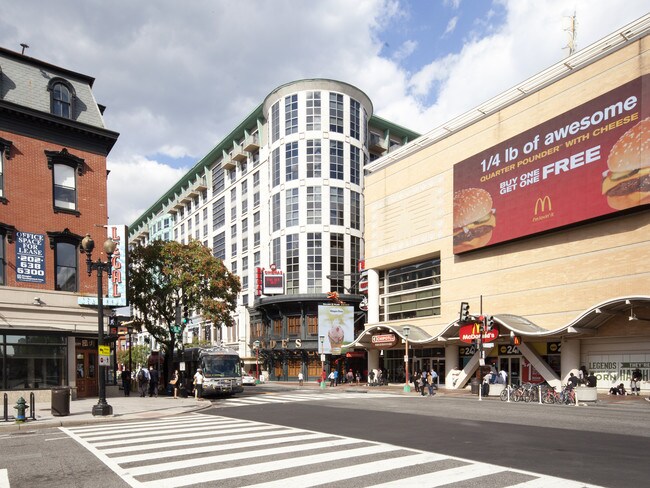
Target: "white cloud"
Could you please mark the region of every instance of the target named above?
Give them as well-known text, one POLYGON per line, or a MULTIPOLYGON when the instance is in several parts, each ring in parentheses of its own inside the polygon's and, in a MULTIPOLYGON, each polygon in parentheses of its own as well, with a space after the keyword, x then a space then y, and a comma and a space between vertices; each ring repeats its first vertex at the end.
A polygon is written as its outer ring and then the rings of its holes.
POLYGON ((411 40, 407 40, 395 51, 392 57, 395 61, 400 61, 410 56, 414 52, 418 45, 417 41, 411 40))
POLYGON ((448 23, 444 32, 442 36, 443 37, 451 33, 455 30, 459 18, 460 17, 456 16, 452 18, 451 18, 448 23))
MULTIPOLYGON (((487 25, 476 32, 458 32, 458 24, 448 24, 454 35, 465 39, 463 48, 428 61, 411 74, 399 66, 399 59, 381 58, 382 32, 392 20, 406 16, 398 0, 283 0, 265 1, 195 0, 181 3, 176 0, 139 1, 125 0, 58 0, 56 10, 45 0, 5 2, 0 20, 0 46, 19 51, 21 41, 30 45, 27 55, 95 77, 94 92, 98 102, 107 106, 105 117, 107 127, 121 134, 109 157, 109 212, 112 223, 131 223, 177 181, 184 172, 155 161, 157 154, 173 158, 201 158, 263 101, 264 97, 278 85, 298 79, 320 77, 339 79, 360 87, 372 99, 376 114, 423 133, 560 60, 565 54, 567 17, 578 10, 578 45, 579 49, 648 11, 645 0, 612 0, 605 2, 546 0, 542 6, 536 0, 494 0, 506 10, 506 18, 490 14, 474 21, 487 25)), ((414 38, 400 46, 399 56, 411 56, 418 40, 414 38)), ((468 17, 471 9, 458 0, 445 3, 468 17)), ((432 23, 445 14, 444 6, 436 5, 431 8, 432 23)))

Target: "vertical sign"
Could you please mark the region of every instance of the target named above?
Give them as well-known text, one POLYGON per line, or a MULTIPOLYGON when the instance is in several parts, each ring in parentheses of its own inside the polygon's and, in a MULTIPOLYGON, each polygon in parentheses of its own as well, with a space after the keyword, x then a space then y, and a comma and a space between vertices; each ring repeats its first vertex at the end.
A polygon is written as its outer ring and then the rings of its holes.
POLYGON ((18 282, 39 283, 46 283, 45 270, 45 254, 44 246, 45 236, 41 234, 37 234, 22 232, 17 232, 16 247, 16 279, 18 282))

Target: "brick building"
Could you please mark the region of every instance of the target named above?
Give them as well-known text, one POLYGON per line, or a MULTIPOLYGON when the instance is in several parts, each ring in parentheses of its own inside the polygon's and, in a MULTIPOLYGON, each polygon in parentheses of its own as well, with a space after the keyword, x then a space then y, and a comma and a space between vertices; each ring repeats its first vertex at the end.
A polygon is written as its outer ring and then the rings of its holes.
POLYGON ((97 259, 106 234, 103 228, 107 223, 107 180, 106 159, 119 134, 106 128, 103 119, 103 106, 97 104, 92 93, 93 78, 0 47, 0 390, 47 390, 57 386, 71 386, 79 397, 97 395, 97 310, 79 306, 79 297, 96 295, 96 276, 87 276, 84 254, 80 254, 80 241, 88 232, 98 244, 92 258, 97 259))

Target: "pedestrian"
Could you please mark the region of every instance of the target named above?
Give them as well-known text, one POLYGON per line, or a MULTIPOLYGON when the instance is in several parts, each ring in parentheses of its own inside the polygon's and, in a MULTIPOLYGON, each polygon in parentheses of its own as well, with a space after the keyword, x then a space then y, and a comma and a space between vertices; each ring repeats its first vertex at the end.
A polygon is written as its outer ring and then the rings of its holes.
POLYGON ((503 385, 507 384, 507 380, 508 374, 504 369, 501 369, 499 373, 500 383, 505 384, 503 385))
POLYGON ((426 396, 426 388, 428 384, 428 375, 426 370, 423 370, 420 377, 420 390, 421 396, 426 396))
POLYGON ((490 366, 491 370, 490 371, 491 376, 490 379, 490 383, 493 384, 497 383, 498 379, 498 371, 496 367, 495 363, 491 363, 490 366))
POLYGON ((359 370, 358 369, 355 373, 355 378, 357 386, 361 385, 360 384, 361 378, 359 370))
POLYGON ((419 393, 420 391, 420 379, 421 379, 419 371, 415 371, 413 375, 412 381, 413 381, 416 393, 419 393))
POLYGON ((323 369, 321 373, 321 383, 323 387, 327 377, 326 371, 323 369))
POLYGON ((337 386, 339 383, 339 373, 338 369, 335 369, 334 372, 334 386, 337 386))
POLYGON ((641 369, 637 368, 632 372, 630 385, 631 391, 631 395, 640 395, 641 384, 642 376, 641 369))
POLYGON ((486 398, 489 394, 490 385, 492 374, 491 372, 486 373, 483 378, 482 389, 482 396, 486 398))
POLYGON ((302 372, 301 372, 299 372, 298 376, 299 386, 303 387, 304 377, 302 372))
POLYGON ((586 383, 587 387, 597 388, 597 378, 593 372, 593 370, 586 378, 586 383))
POLYGON ((197 368, 197 370, 194 376, 193 384, 195 388, 194 387, 195 395, 195 399, 202 399, 202 393, 203 389, 204 377, 203 372, 201 368, 197 368))
POLYGON ((346 382, 350 385, 353 383, 354 379, 354 374, 352 370, 353 369, 350 369, 347 374, 346 382))
POLYGON ((170 381, 171 386, 172 384, 173 392, 173 398, 176 399, 178 398, 179 378, 179 374, 178 370, 175 370, 172 378, 170 381))
POLYGON ((149 371, 150 378, 149 387, 149 397, 158 397, 158 392, 159 374, 157 370, 150 366, 149 371))
POLYGON ((427 384, 429 392, 429 396, 431 397, 435 395, 435 389, 437 389, 437 382, 438 376, 436 371, 432 370, 431 371, 427 378, 427 384))
POLYGON ((124 367, 121 374, 122 384, 124 392, 124 396, 130 396, 131 384, 131 372, 128 368, 124 367))
POLYGON ((586 384, 588 373, 585 366, 584 365, 579 368, 578 372, 578 376, 579 384, 586 384))
POLYGON ((611 387, 608 394, 613 395, 626 395, 626 391, 623 383, 621 383, 617 386, 611 387))
POLYGON ((579 380, 571 371, 569 377, 567 381, 567 386, 569 386, 572 388, 574 388, 578 386, 579 380))
POLYGON ((329 375, 328 378, 330 382, 330 387, 333 387, 335 382, 335 379, 334 370, 332 370, 329 375))
POLYGON ((137 379, 140 397, 145 397, 147 394, 149 386, 149 381, 150 377, 146 366, 141 366, 137 374, 137 379))

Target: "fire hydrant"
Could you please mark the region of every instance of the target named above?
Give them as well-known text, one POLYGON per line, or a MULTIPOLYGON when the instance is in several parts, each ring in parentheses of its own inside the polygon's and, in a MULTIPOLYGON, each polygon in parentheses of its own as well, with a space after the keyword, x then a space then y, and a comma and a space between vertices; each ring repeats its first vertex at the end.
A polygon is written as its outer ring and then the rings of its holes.
POLYGON ((24 422, 26 419, 25 414, 26 408, 30 405, 27 405, 25 399, 21 396, 17 401, 17 403, 14 407, 17 411, 15 416, 16 422, 24 422))

